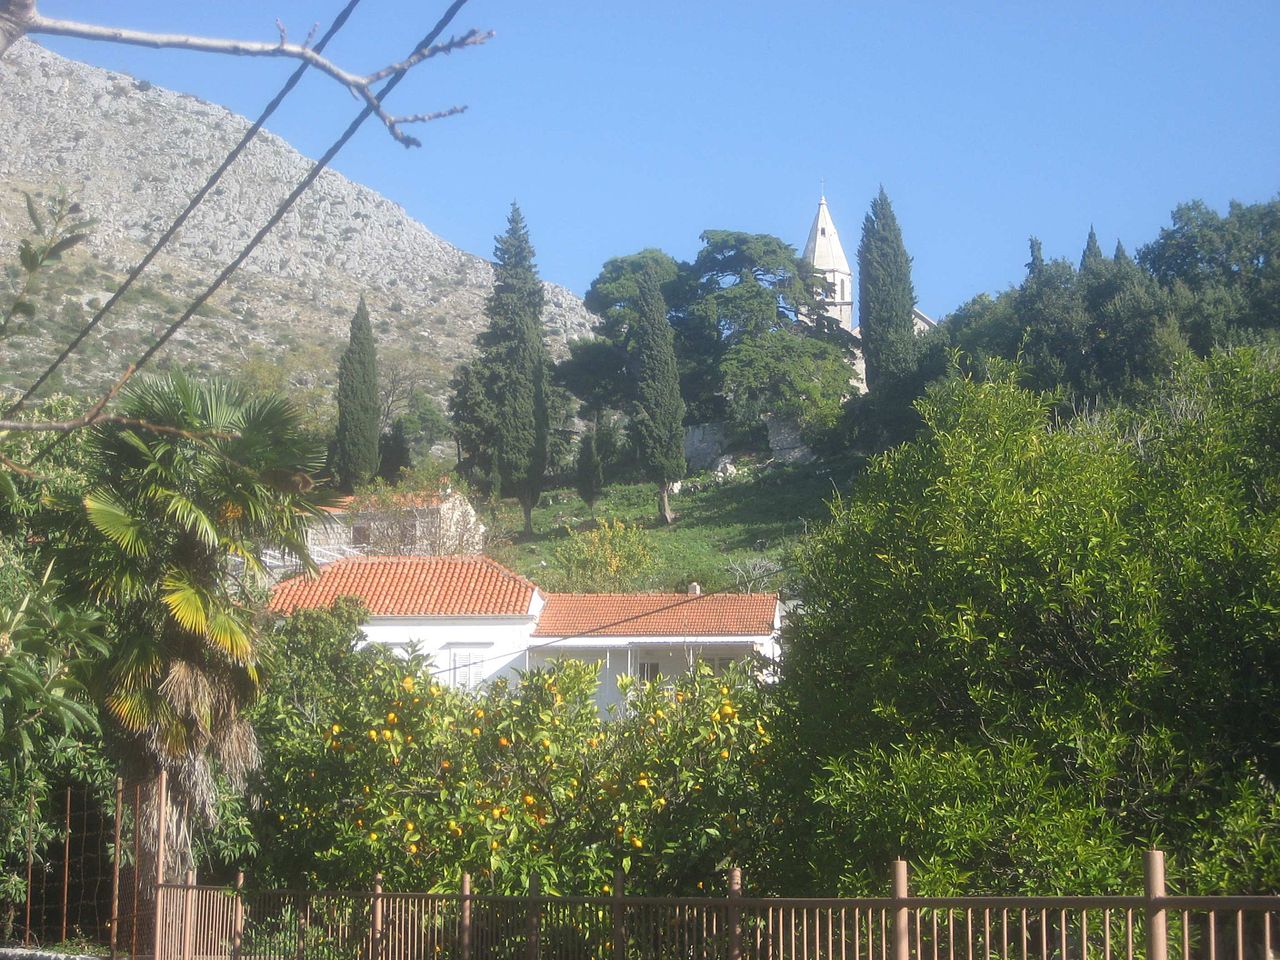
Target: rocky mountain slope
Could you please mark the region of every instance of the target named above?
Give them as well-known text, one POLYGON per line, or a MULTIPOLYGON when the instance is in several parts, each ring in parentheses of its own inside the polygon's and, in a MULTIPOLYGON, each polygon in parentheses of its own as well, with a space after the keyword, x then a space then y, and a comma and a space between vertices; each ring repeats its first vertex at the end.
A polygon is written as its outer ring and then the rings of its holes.
MULTIPOLYGON (((93 311, 242 135, 249 121, 214 105, 123 75, 71 61, 24 39, 0 63, 0 267, 16 269, 16 241, 30 230, 21 191, 69 191, 98 223, 88 244, 69 256, 41 293, 45 309, 22 333, 0 344, 0 387, 27 382, 93 311)), ((157 360, 209 372, 235 370, 248 365, 284 371, 285 381, 324 395, 358 297, 366 295, 381 351, 397 353, 441 395, 455 364, 472 355, 493 273, 489 262, 448 245, 385 197, 327 170, 204 313, 188 324, 157 360)), ((99 385, 114 374, 226 263, 309 168, 309 161, 276 136, 260 134, 154 265, 118 314, 109 317, 66 370, 60 385, 77 391, 99 385)), ((553 350, 588 332, 592 317, 570 291, 548 283, 547 329, 553 350)))

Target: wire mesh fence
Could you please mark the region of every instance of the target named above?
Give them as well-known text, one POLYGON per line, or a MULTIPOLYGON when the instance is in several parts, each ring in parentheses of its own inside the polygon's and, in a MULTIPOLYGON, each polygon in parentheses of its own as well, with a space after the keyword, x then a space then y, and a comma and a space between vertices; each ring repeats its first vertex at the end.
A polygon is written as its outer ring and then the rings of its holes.
POLYGON ((155 791, 154 783, 116 781, 114 791, 83 784, 65 785, 28 799, 25 814, 18 826, 23 842, 15 845, 19 852, 4 865, 6 873, 19 879, 0 908, 0 940, 36 947, 71 941, 90 941, 123 953, 136 953, 137 941, 150 934, 154 920, 154 884, 148 881, 147 863, 154 845, 146 824, 155 791))

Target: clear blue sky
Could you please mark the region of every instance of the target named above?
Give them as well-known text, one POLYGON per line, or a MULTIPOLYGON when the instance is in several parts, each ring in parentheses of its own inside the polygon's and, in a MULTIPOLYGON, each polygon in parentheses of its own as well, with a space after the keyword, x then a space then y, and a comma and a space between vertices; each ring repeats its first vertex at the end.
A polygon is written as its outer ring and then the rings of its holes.
MULTIPOLYGON (((1177 202, 1199 197, 1221 210, 1229 200, 1264 201, 1280 193, 1280 2, 906 2, 706 0, 561 0, 555 3, 472 0, 455 23, 495 29, 491 44, 418 69, 396 92, 390 106, 406 114, 465 102, 471 112, 427 129, 424 149, 406 151, 372 123, 335 163, 341 172, 386 194, 448 241, 487 257, 513 197, 527 214, 544 277, 583 293, 605 259, 653 245, 689 259, 707 227, 774 233, 800 247, 813 217, 821 178, 851 261, 867 203, 883 182, 902 223, 922 310, 943 315, 980 290, 995 291, 1021 279, 1031 233, 1043 239, 1047 255, 1078 258, 1091 222, 1108 253, 1118 237, 1132 250, 1153 237, 1177 202)), ((112 0, 41 0, 44 14, 152 29, 271 39, 276 15, 300 38, 315 20, 327 24, 343 0, 112 0)), ((59 51, 255 115, 293 65, 45 39, 59 51)), ((445 6, 438 0, 366 0, 329 52, 344 65, 370 69, 403 55, 445 6)), ((358 108, 345 91, 318 77, 302 85, 270 126, 309 156, 321 152, 358 108)))

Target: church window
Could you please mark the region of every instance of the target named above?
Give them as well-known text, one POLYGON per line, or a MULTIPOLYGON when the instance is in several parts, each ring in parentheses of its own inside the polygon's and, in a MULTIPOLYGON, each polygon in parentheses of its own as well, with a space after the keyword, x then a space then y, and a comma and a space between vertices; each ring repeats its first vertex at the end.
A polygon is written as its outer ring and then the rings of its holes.
POLYGON ((842 278, 840 281, 840 300, 843 301, 846 295, 845 280, 842 278))
POLYGON ((820 236, 824 237, 826 236, 826 232, 825 227, 820 227, 820 236))

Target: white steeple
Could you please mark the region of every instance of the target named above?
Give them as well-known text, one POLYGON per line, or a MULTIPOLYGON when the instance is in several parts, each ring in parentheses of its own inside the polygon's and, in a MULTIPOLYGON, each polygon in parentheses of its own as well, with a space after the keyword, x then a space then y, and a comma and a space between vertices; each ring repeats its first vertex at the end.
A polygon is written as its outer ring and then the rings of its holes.
POLYGON ((803 253, 803 258, 828 280, 831 285, 831 291, 826 302, 827 314, 836 318, 844 329, 853 330, 853 289, 852 274, 824 196, 822 196, 803 253))

